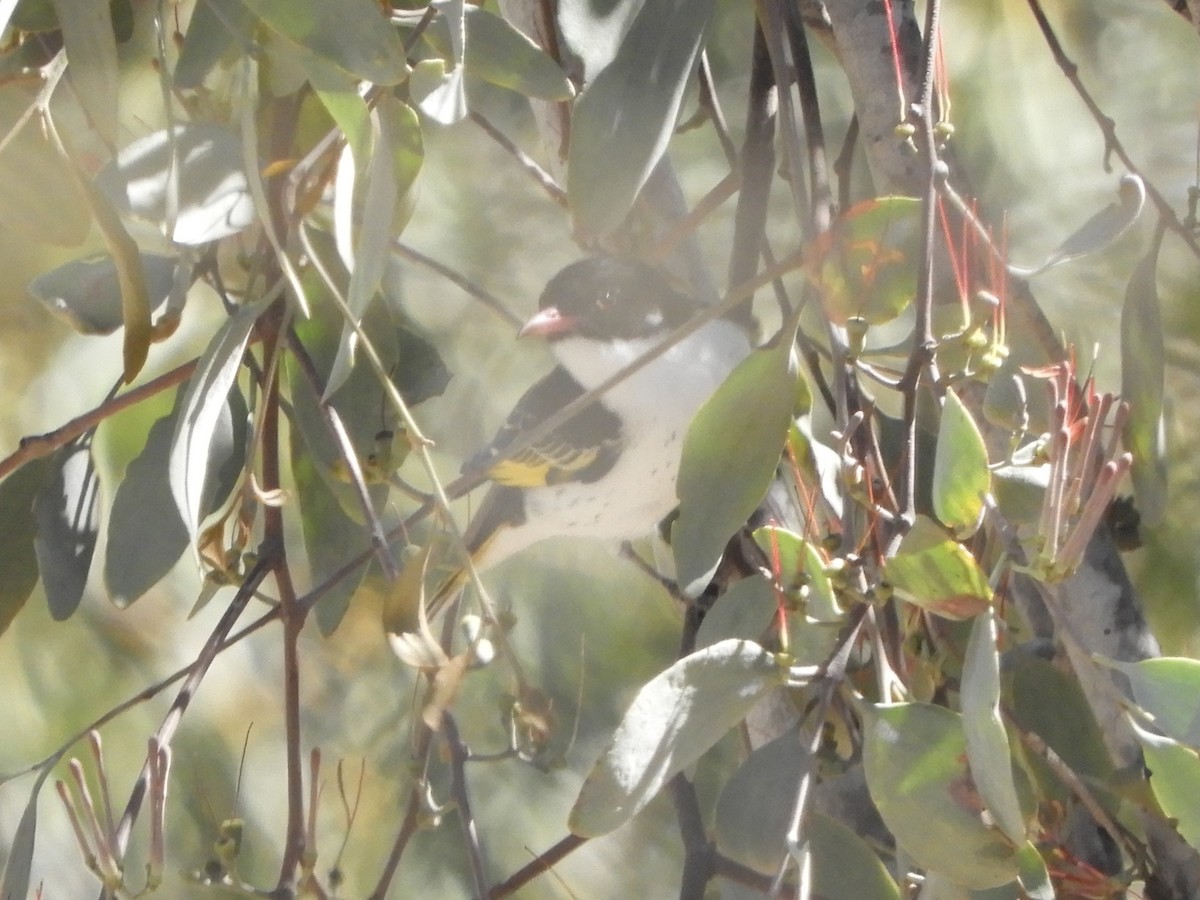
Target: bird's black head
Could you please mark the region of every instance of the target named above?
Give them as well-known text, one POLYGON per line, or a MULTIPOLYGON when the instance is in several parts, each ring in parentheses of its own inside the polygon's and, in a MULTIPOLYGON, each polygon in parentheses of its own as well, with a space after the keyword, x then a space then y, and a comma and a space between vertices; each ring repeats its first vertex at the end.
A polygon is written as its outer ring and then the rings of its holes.
POLYGON ((598 339, 617 338, 634 339, 670 331, 688 320, 696 309, 696 304, 676 290, 663 273, 643 263, 617 260, 610 257, 590 257, 566 266, 551 279, 539 300, 539 313, 522 332, 541 334, 551 340, 569 335, 598 339))

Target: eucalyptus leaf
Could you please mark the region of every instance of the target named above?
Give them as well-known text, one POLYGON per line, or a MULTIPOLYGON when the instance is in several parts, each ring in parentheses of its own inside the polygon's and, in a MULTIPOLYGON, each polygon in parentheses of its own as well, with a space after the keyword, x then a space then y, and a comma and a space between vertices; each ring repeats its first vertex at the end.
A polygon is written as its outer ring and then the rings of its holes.
POLYGON ((406 74, 404 47, 395 29, 384 15, 380 5, 370 0, 338 0, 337 4, 323 0, 241 0, 245 5, 271 29, 316 55, 369 82, 381 85, 398 84, 406 74))
POLYGON ((1161 657, 1131 663, 1102 659, 1104 664, 1125 674, 1137 704, 1153 718, 1156 727, 1172 739, 1200 750, 1200 660, 1175 657, 1161 657))
POLYGON ((198 245, 239 233, 255 220, 255 207, 250 195, 239 137, 219 124, 195 122, 176 126, 170 138, 166 130, 155 132, 126 145, 96 177, 95 182, 121 214, 136 216, 156 224, 178 244, 198 245))
MULTIPOLYGON (((305 451, 299 430, 292 429, 292 468, 300 511, 300 520, 310 569, 314 583, 321 583, 370 546, 368 537, 361 524, 350 518, 320 472, 315 457, 305 451)), ((327 636, 336 630, 349 606, 350 600, 365 578, 368 567, 365 563, 336 582, 321 595, 313 610, 320 632, 327 636)))
POLYGON ((325 398, 329 397, 343 384, 353 365, 357 336, 352 327, 360 322, 367 307, 379 289, 385 268, 390 258, 392 220, 399 194, 393 163, 392 145, 394 136, 377 108, 371 114, 373 145, 370 166, 362 186, 361 226, 357 231, 352 260, 343 260, 351 268, 346 303, 353 321, 345 323, 337 355, 325 387, 325 398))
POLYGON ((1005 676, 1011 680, 1011 686, 1006 693, 1014 721, 1021 730, 1035 732, 1074 772, 1097 783, 1105 783, 1113 778, 1113 763, 1104 743, 1104 737, 1079 682, 1052 663, 1033 654, 1019 649, 1005 656, 1005 676))
POLYGON ((814 763, 798 730, 794 727, 751 753, 723 786, 717 803, 714 821, 714 836, 718 851, 734 861, 760 872, 778 871, 788 854, 787 835, 794 814, 800 778, 814 763))
POLYGON ((38 560, 35 548, 36 525, 33 510, 35 499, 54 472, 53 456, 45 456, 29 462, 0 482, 0 571, 5 575, 0 581, 0 635, 6 631, 36 586, 39 574, 38 560))
POLYGON ((113 144, 117 141, 119 81, 117 50, 110 4, 101 0, 53 0, 68 60, 68 74, 73 88, 90 121, 106 142, 113 144))
POLYGON ((1158 735, 1144 729, 1131 717, 1130 722, 1145 756, 1145 764, 1155 796, 1164 813, 1173 820, 1180 835, 1193 847, 1200 846, 1200 805, 1195 801, 1200 795, 1200 757, 1195 749, 1184 746, 1168 737, 1158 735))
POLYGON ((644 5, 644 0, 561 0, 558 4, 558 22, 567 45, 583 61, 585 79, 590 82, 615 58, 623 40, 638 13, 644 5))
MULTIPOLYGON (((82 334, 98 335, 109 334, 124 324, 123 301, 117 267, 109 254, 99 254, 70 261, 35 278, 28 286, 28 292, 82 334)), ((140 254, 141 266, 152 312, 157 311, 171 295, 174 284, 178 258, 153 254, 140 254)))
POLYGON ((1127 287, 1121 315, 1121 398, 1130 405, 1123 436, 1124 445, 1133 455, 1131 474, 1142 522, 1149 527, 1160 524, 1165 514, 1167 502, 1167 482, 1164 416, 1165 350, 1156 272, 1160 235, 1149 253, 1137 264, 1127 287))
POLYGON ((829 229, 816 238, 806 252, 805 272, 816 287, 823 308, 830 321, 843 326, 856 317, 871 325, 885 324, 896 318, 911 304, 916 292, 919 200, 907 197, 887 196, 861 202, 842 213, 829 229))
POLYGON ((53 768, 45 765, 36 779, 18 825, 10 840, 3 878, 0 884, 0 896, 5 900, 29 897, 33 855, 35 850, 39 794, 53 768))
POLYGON ((865 718, 864 762, 870 793, 885 823, 907 853, 923 867, 942 874, 960 884, 973 889, 996 887, 1014 880, 1019 873, 1014 848, 999 830, 986 824, 981 814, 984 807, 967 764, 967 742, 960 716, 947 709, 926 704, 910 703, 874 706, 865 718))
MULTIPOLYGON (((466 45, 470 49, 465 58, 466 73, 490 83, 516 91, 526 96, 555 101, 569 100, 575 95, 574 87, 559 65, 533 41, 503 18, 480 7, 471 5, 465 7, 466 45)), ((424 37, 442 56, 454 58, 449 23, 443 15, 437 18, 425 32, 424 37)))
POLYGON ((785 683, 787 673, 771 654, 755 643, 730 639, 700 650, 678 661, 643 686, 628 709, 611 742, 586 779, 570 815, 569 828, 576 836, 593 837, 611 832, 637 814, 675 774, 694 763, 749 711, 769 690, 785 683))
POLYGON ((575 103, 569 146, 567 189, 576 226, 584 236, 599 237, 613 231, 623 220, 664 152, 673 134, 684 94, 704 44, 705 36, 716 5, 715 0, 646 0, 631 24, 613 61, 586 87, 575 103))
POLYGON ((1000 674, 995 613, 990 607, 975 618, 966 650, 961 685, 961 703, 969 766, 976 786, 995 822, 1015 845, 1026 841, 1026 826, 1012 774, 1012 757, 1006 730, 1000 716, 1000 674))
POLYGON ((234 385, 250 333, 263 309, 262 304, 249 304, 240 308, 221 325, 203 354, 185 392, 172 441, 169 463, 169 479, 171 491, 188 534, 189 541, 194 547, 200 533, 206 511, 204 504, 208 483, 214 475, 211 469, 212 449, 230 392, 234 385))
POLYGON ((422 112, 435 122, 444 125, 452 125, 464 119, 468 111, 462 67, 456 67, 447 73, 443 60, 421 60, 413 68, 410 79, 410 91, 422 112))
POLYGON ((1017 860, 1020 871, 1019 882, 1029 900, 1056 900, 1057 896, 1044 859, 1035 844, 1026 840, 1017 851, 1017 860))
POLYGON ((793 532, 780 528, 768 526, 757 529, 754 533, 755 541, 767 555, 785 589, 802 597, 806 620, 817 622, 839 622, 843 616, 838 606, 835 592, 828 573, 825 559, 814 545, 793 532))
POLYGON ((173 74, 173 84, 178 89, 186 90, 199 88, 207 75, 222 58, 232 55, 234 49, 251 45, 251 30, 258 20, 240 0, 197 0, 187 28, 183 46, 173 74))
POLYGON ((35 498, 33 509, 37 532, 34 545, 51 616, 58 622, 69 618, 77 609, 85 589, 98 535, 99 519, 98 501, 99 483, 92 458, 90 442, 66 446, 54 454, 52 476, 35 498))
POLYGON ((903 538, 896 554, 884 562, 884 574, 900 598, 929 611, 950 619, 967 619, 984 611, 991 602, 992 593, 986 576, 968 550, 955 541, 936 523, 924 516, 918 516, 915 524, 903 538))
POLYGON ((986 446, 982 434, 968 410, 953 390, 947 390, 943 405, 936 446, 932 490, 934 512, 938 519, 961 539, 974 533, 982 518, 985 499, 990 492, 991 482, 986 446))
POLYGON ((695 643, 698 650, 730 638, 759 641, 769 626, 778 609, 778 602, 772 587, 766 579, 756 574, 736 581, 722 594, 705 614, 696 635, 695 643))
MULTIPOLYGON (((114 498, 108 521, 105 564, 105 583, 111 599, 119 607, 125 607, 145 594, 169 572, 187 548, 189 533, 182 520, 170 486, 170 460, 171 448, 185 392, 179 391, 174 408, 152 425, 141 452, 129 465, 114 498)), ((209 448, 208 470, 212 476, 206 480, 201 506, 205 516, 221 506, 240 481, 245 464, 247 408, 240 391, 233 389, 218 416, 209 448)))
POLYGON ((1035 276, 1066 262, 1107 248, 1127 231, 1140 215, 1146 196, 1145 184, 1137 174, 1129 173, 1122 177, 1118 186, 1118 200, 1096 213, 1066 239, 1038 266, 1031 268, 1010 266, 1009 271, 1017 276, 1027 278, 1035 276))
POLYGON ((687 592, 715 566, 731 536, 744 525, 762 499, 776 470, 791 421, 796 374, 791 367, 790 342, 782 339, 770 348, 752 351, 698 411, 685 439, 677 485, 681 511, 671 533, 679 582, 687 592))

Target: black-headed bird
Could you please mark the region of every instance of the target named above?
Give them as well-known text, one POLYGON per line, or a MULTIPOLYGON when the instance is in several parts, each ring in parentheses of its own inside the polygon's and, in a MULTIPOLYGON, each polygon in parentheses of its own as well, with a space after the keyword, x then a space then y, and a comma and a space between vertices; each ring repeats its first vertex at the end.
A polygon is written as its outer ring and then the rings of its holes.
MULTIPOLYGON (((636 359, 662 345, 672 332, 702 311, 699 303, 676 289, 665 275, 646 264, 593 256, 569 265, 552 278, 540 297, 538 310, 519 334, 546 339, 558 366, 522 396, 491 443, 464 466, 464 471, 485 470, 493 483, 468 525, 464 538, 477 569, 485 569, 546 538, 565 534, 621 542, 650 535, 677 505, 676 481, 684 439, 695 413, 751 349, 751 337, 742 325, 721 317, 708 322, 604 393, 600 398, 529 447, 506 459, 502 454, 520 434, 528 432, 588 390, 599 387, 636 359)), ((431 606, 435 608, 461 577, 446 582, 431 606)))

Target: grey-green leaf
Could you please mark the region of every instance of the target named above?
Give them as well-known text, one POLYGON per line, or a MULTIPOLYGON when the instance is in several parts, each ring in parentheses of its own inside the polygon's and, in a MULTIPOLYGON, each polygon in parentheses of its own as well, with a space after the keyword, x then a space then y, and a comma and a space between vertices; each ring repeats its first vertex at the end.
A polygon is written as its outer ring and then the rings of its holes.
MULTIPOLYGON (((467 73, 484 81, 516 91, 527 96, 549 100, 570 100, 574 95, 574 87, 559 65, 528 37, 500 16, 477 6, 467 6, 465 12, 467 54, 464 59, 467 73)), ((426 30, 425 37, 443 56, 451 57, 452 49, 449 23, 442 15, 426 30)))
POLYGON ((118 98, 119 94, 117 49, 110 4, 101 0, 52 0, 60 24, 69 66, 68 71, 72 86, 92 124, 110 145, 116 142, 118 127, 118 98))
POLYGON ((615 57, 627 32, 644 4, 643 0, 561 0, 558 4, 558 22, 568 47, 583 60, 586 80, 592 81, 615 57))
POLYGON ((971 774, 978 790, 998 826, 1014 844, 1022 844, 1026 838, 1026 826, 1020 806, 1012 773, 1012 757, 1007 734, 1000 716, 1000 677, 994 608, 989 607, 975 618, 965 654, 961 691, 962 714, 971 774))
POLYGON ((35 847, 37 820, 37 808, 40 791, 53 767, 47 765, 39 774, 31 790, 30 796, 16 830, 11 839, 3 880, 0 884, 0 898, 18 900, 29 896, 33 854, 35 847))
POLYGON ((169 236, 177 243, 188 245, 202 244, 238 233, 255 220, 255 211, 243 163, 241 143, 236 134, 217 124, 197 122, 176 126, 170 138, 164 129, 129 143, 96 177, 96 185, 107 195, 120 213, 140 217, 160 227, 166 235, 173 219, 169 236))
POLYGON ((679 582, 686 591, 713 569, 730 537, 744 524, 762 499, 775 472, 792 417, 795 377, 790 365, 790 342, 781 339, 775 346, 751 352, 699 411, 685 439, 677 485, 681 511, 671 534, 679 582))
POLYGON ((99 528, 98 492, 99 485, 92 458, 90 443, 68 446, 55 453, 51 478, 38 494, 33 507, 37 533, 34 545, 51 616, 61 622, 74 613, 82 598, 91 565, 99 528))
POLYGON ((240 0, 198 0, 188 24, 184 44, 173 74, 175 88, 186 90, 198 88, 211 69, 240 43, 249 47, 251 31, 256 19, 240 0))
POLYGON ((685 89, 697 62, 716 5, 715 0, 646 0, 624 37, 614 60, 587 86, 575 104, 568 158, 568 193, 577 228, 586 236, 598 237, 607 234, 622 222, 665 150, 674 131, 685 89))
POLYGON ((961 539, 973 534, 981 520, 985 498, 990 491, 991 480, 986 446, 982 435, 970 413, 954 391, 947 390, 942 409, 935 454, 932 494, 934 511, 938 519, 961 539))
POLYGON ((1167 501, 1166 455, 1163 410, 1165 374, 1165 351, 1156 273, 1159 244, 1157 240, 1150 251, 1137 265, 1128 284, 1121 316, 1121 398, 1131 406, 1123 437, 1125 447, 1134 455, 1131 475, 1142 521, 1147 526, 1160 524, 1165 514, 1167 501))
POLYGON ((696 761, 742 718, 767 691, 784 683, 787 673, 767 651, 753 642, 730 639, 696 652, 680 660, 642 687, 622 720, 609 747, 591 770, 570 813, 569 829, 578 836, 591 837, 609 833, 636 815, 673 776, 696 761))
MULTIPOLYGON (((28 292, 82 334, 109 334, 124 324, 122 297, 116 266, 109 254, 98 254, 68 262, 39 276, 28 284, 28 292)), ((158 310, 171 294, 178 258, 153 254, 140 254, 142 269, 152 312, 158 310)))
POLYGON ((335 4, 324 0, 242 0, 268 27, 320 57, 365 80, 380 85, 392 85, 401 81, 406 73, 404 48, 395 29, 384 15, 380 5, 372 0, 339 0, 335 4))
POLYGON ((184 395, 172 442, 169 464, 169 479, 172 493, 191 542, 195 543, 205 514, 204 501, 206 486, 212 476, 210 468, 211 451, 222 414, 235 381, 249 335, 262 309, 261 304, 250 304, 239 309, 222 324, 206 349, 184 395))
POLYGON ((53 456, 47 456, 31 461, 0 482, 0 571, 5 574, 0 580, 0 634, 4 633, 24 605, 37 583, 39 572, 34 544, 36 529, 33 511, 34 500, 53 472, 53 456))
MULTIPOLYGON (((167 574, 187 548, 188 534, 171 491, 169 472, 170 450, 184 393, 181 391, 171 412, 157 420, 151 428, 142 451, 129 465, 114 498, 108 521, 105 566, 105 583, 111 599, 118 607, 124 607, 141 597, 167 574)), ((206 514, 222 503, 239 481, 245 458, 247 409, 239 390, 230 391, 229 401, 221 411, 213 432, 208 464, 212 477, 207 480, 202 506, 206 514)))
POLYGON ((969 888, 988 888, 1007 884, 1019 875, 1014 848, 998 829, 988 826, 980 815, 982 804, 967 766, 967 745, 960 716, 947 709, 926 704, 910 703, 878 706, 870 709, 865 722, 864 762, 870 793, 885 823, 903 847, 919 865, 941 873, 969 888))
POLYGON ((700 649, 730 638, 737 638, 757 641, 761 639, 776 613, 778 605, 774 590, 764 577, 753 575, 739 580, 731 585, 718 599, 705 615, 696 635, 696 648, 700 649))
POLYGON ((714 829, 717 849, 730 859, 761 872, 775 872, 783 862, 787 853, 786 836, 794 813, 799 782, 811 760, 798 731, 792 729, 751 753, 723 787, 716 807, 714 829))

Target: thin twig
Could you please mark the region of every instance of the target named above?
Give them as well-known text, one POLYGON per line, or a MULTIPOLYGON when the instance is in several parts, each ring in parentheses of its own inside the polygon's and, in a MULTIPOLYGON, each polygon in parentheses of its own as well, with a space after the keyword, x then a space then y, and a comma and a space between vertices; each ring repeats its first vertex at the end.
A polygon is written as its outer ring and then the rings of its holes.
POLYGON ((117 413, 165 390, 178 385, 191 376, 200 360, 194 359, 146 383, 109 399, 52 431, 43 434, 26 436, 20 439, 18 449, 0 461, 0 480, 20 467, 38 458, 49 455, 82 435, 117 413))
POLYGON ((392 244, 392 249, 398 254, 429 269, 447 279, 472 297, 480 301, 486 307, 515 328, 519 328, 523 323, 522 319, 507 308, 502 301, 493 294, 448 266, 395 239, 392 244))
POLYGON ((468 113, 469 118, 481 128, 519 163, 522 168, 554 202, 565 210, 570 209, 566 192, 560 187, 548 171, 543 168, 531 157, 505 135, 485 117, 474 109, 468 113))
POLYGON ((449 749, 452 774, 452 789, 473 878, 476 897, 483 898, 490 894, 481 839, 473 813, 466 781, 465 765, 469 757, 468 751, 462 740, 454 718, 448 710, 442 715, 442 729, 449 749))
MULTIPOLYGON (((184 682, 155 735, 160 747, 168 747, 187 708, 217 655, 234 641, 226 640, 235 623, 262 582, 277 562, 277 548, 265 543, 259 549, 258 561, 248 574, 192 665, 188 668, 184 682)), ((128 845, 133 825, 146 792, 149 780, 149 760, 146 761, 138 777, 116 830, 115 850, 118 857, 123 857, 128 845)))

